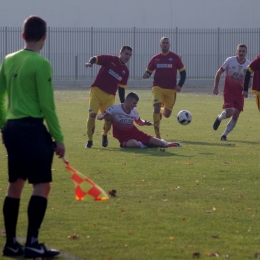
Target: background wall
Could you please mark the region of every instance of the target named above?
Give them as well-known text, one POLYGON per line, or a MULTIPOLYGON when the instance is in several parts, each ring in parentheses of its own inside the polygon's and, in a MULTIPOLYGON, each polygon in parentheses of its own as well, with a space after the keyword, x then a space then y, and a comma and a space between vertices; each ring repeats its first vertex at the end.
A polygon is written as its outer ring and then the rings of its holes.
POLYGON ((146 28, 170 28, 174 27, 185 28, 254 28, 260 26, 260 18, 259 14, 260 6, 260 0, 250 0, 246 1, 242 0, 164 0, 157 1, 153 0, 60 0, 1 0, 0 17, 0 26, 21 26, 23 20, 31 14, 39 15, 47 21, 49 26, 60 27, 100 27, 127 28, 131 27, 146 28))

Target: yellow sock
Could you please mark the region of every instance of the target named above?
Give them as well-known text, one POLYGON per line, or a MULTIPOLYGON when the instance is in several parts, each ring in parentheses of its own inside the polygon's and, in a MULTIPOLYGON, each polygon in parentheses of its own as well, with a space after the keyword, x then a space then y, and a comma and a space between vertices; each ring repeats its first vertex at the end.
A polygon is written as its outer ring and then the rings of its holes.
POLYGON ((155 114, 154 112, 153 116, 154 124, 154 129, 156 137, 161 138, 160 135, 160 120, 161 114, 159 113, 160 114, 155 114))
POLYGON ((103 129, 103 135, 106 136, 111 128, 112 123, 113 122, 104 120, 103 129))
POLYGON ((87 123, 87 130, 88 140, 91 141, 93 140, 93 136, 95 129, 95 118, 88 118, 87 123))

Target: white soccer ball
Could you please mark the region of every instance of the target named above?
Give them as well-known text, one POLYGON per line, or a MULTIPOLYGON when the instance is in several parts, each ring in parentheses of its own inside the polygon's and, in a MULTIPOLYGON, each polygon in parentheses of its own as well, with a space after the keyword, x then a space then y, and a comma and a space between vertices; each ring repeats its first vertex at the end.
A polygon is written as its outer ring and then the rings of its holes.
POLYGON ((186 110, 181 110, 177 115, 177 119, 180 124, 183 125, 188 125, 192 120, 192 116, 190 112, 186 110))

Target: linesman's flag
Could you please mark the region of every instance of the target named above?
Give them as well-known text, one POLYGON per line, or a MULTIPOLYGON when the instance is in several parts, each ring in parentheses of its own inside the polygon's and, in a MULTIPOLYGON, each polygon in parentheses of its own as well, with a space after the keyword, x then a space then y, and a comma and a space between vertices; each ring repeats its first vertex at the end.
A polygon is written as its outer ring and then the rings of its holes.
POLYGON ((87 199, 92 200, 92 199, 97 200, 109 200, 109 197, 103 189, 98 186, 98 185, 88 178, 71 166, 67 160, 63 159, 67 169, 72 173, 71 178, 73 181, 75 185, 75 192, 76 200, 83 200, 87 199))

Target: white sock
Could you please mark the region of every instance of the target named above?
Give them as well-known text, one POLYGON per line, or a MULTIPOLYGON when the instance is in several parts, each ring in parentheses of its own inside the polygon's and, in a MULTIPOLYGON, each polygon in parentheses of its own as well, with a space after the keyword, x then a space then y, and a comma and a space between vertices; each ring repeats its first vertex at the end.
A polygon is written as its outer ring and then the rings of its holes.
POLYGON ((218 118, 221 122, 223 120, 221 119, 226 119, 226 111, 223 111, 219 116, 218 114, 218 118))
POLYGON ((231 119, 228 123, 224 132, 223 135, 227 136, 233 129, 235 126, 237 122, 237 120, 231 119))
POLYGON ((168 142, 163 139, 160 140, 163 141, 164 145, 164 147, 168 147, 168 142))

